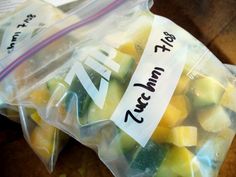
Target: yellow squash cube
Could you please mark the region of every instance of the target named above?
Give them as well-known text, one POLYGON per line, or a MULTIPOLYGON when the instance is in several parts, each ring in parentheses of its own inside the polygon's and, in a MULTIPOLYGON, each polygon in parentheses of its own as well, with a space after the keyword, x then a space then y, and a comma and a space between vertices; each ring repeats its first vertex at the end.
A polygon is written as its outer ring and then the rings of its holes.
POLYGON ((221 99, 220 104, 225 107, 235 112, 236 112, 236 87, 235 87, 232 85, 228 85, 228 86, 225 91, 221 99))
POLYGON ((190 111, 188 98, 184 95, 175 95, 177 96, 173 96, 160 122, 160 126, 166 127, 170 127, 170 128, 180 124, 181 123, 186 119, 190 111))
POLYGON ((54 150, 55 144, 54 140, 55 142, 56 131, 57 133, 56 128, 53 127, 44 123, 43 125, 42 123, 42 127, 35 127, 31 135, 31 146, 38 156, 44 161, 49 161, 51 157, 54 150))
POLYGON ((136 50, 134 42, 130 40, 131 41, 128 41, 121 45, 118 49, 120 51, 126 54, 133 56, 137 64, 141 56, 139 56, 136 50))
POLYGON ((180 176, 185 177, 192 177, 198 171, 199 167, 199 163, 197 159, 191 151, 184 147, 173 147, 168 153, 166 159, 170 169, 172 171, 180 176))
POLYGON ((151 138, 151 139, 157 143, 163 143, 167 142, 170 130, 170 128, 158 126, 154 132, 151 138))
POLYGON ((172 129, 171 129, 169 134, 168 141, 169 143, 173 143, 175 145, 179 147, 185 147, 196 146, 197 144, 197 129, 196 127, 186 126, 178 126, 180 127, 176 127, 172 129))
POLYGON ((50 97, 50 93, 46 86, 41 86, 40 88, 36 89, 32 92, 31 93, 29 97, 32 102, 37 105, 42 105, 47 104, 48 101, 50 97))
POLYGON ((31 116, 30 116, 33 121, 38 125, 41 126, 42 124, 42 119, 38 113, 39 112, 33 112, 35 113, 31 114, 31 116))
POLYGON ((200 124, 205 131, 212 132, 214 133, 219 132, 231 126, 231 122, 230 118, 228 114, 224 109, 223 107, 219 106, 211 106, 213 107, 208 107, 200 111, 197 116, 198 116, 198 120, 200 124))

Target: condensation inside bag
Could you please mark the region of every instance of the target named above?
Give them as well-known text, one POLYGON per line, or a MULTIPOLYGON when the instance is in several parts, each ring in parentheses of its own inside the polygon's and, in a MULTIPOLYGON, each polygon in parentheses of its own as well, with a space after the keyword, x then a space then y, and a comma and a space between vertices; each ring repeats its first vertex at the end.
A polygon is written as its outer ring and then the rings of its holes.
MULTIPOLYGON (((36 108, 42 117, 47 121, 70 135, 87 146, 96 150, 100 158, 116 177, 122 177, 216 177, 235 134, 236 126, 235 120, 236 108, 236 98, 235 77, 230 72, 209 50, 184 30, 167 19, 151 14, 144 0, 125 1, 120 6, 113 8, 114 1, 109 0, 88 5, 86 9, 79 11, 81 19, 92 19, 84 14, 91 12, 109 11, 107 15, 96 19, 54 42, 44 48, 19 66, 1 82, 1 88, 2 92, 6 87, 7 78, 14 78, 13 92, 7 96, 12 100, 20 100, 20 104, 36 108), (114 118, 114 111, 128 109, 114 118), (147 121, 154 125, 146 127, 141 126, 147 121), (146 138, 147 143, 140 145, 141 140, 146 138), (137 127, 131 135, 130 127, 137 127), (168 103, 164 108, 160 109, 161 104, 168 103), (109 5, 105 8, 101 8, 103 3, 109 5), (15 88, 19 94, 13 93, 15 88), (163 97, 156 96, 161 93, 163 97), (51 51, 57 50, 56 54, 51 51), (179 66, 183 66, 182 70, 179 66)), ((81 20, 84 25, 86 20, 81 20)))

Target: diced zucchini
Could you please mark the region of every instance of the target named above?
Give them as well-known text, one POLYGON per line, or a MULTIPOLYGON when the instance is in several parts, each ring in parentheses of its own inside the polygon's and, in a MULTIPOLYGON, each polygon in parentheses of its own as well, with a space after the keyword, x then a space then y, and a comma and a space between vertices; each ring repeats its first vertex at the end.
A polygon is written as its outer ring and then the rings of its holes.
POLYGON ((55 78, 57 79, 52 79, 47 82, 47 87, 51 94, 59 87, 64 87, 64 90, 67 90, 69 86, 68 85, 62 78, 55 78))
POLYGON ((203 77, 205 78, 200 78, 194 81, 191 88, 193 99, 193 105, 199 107, 208 106, 210 105, 219 103, 221 97, 224 91, 224 89, 222 85, 213 79, 208 77, 203 77))
MULTIPOLYGON (((67 110, 70 111, 72 106, 74 106, 75 102, 75 97, 77 100, 78 107, 77 109, 78 113, 78 117, 81 118, 85 116, 87 114, 89 105, 91 101, 91 99, 87 92, 77 77, 78 76, 75 76, 69 89, 68 92, 67 98, 65 100, 67 110)), ((94 85, 98 88, 100 83, 101 77, 99 74, 85 66, 84 67, 85 69, 88 74, 94 85)))
POLYGON ((215 106, 207 108, 206 108, 200 111, 197 116, 198 116, 198 120, 203 129, 209 132, 213 132, 213 133, 221 131, 226 128, 227 128, 231 125, 231 121, 229 116, 225 110, 220 106, 215 106))
POLYGON ((135 59, 135 60, 137 64, 141 56, 139 56, 136 50, 134 42, 130 40, 131 41, 128 41, 119 46, 118 50, 122 52, 123 53, 127 54, 131 56, 135 59))
POLYGON ((29 99, 33 102, 32 103, 39 105, 43 105, 47 104, 50 97, 50 95, 49 91, 45 85, 44 85, 40 87, 31 92, 30 97, 29 95, 29 99))
POLYGON ((171 170, 169 165, 165 159, 159 168, 157 168, 157 172, 156 173, 153 177, 179 177, 179 175, 178 175, 171 170))
POLYGON ((226 89, 221 99, 220 104, 226 108, 227 108, 235 112, 236 112, 236 87, 234 87, 234 86, 230 84, 226 89))
POLYGON ((196 127, 184 126, 178 126, 180 127, 175 127, 172 129, 171 130, 168 137, 168 142, 173 144, 179 147, 185 147, 196 146, 197 144, 197 129, 196 127))
POLYGON ((113 34, 105 37, 105 40, 107 44, 112 46, 112 47, 116 48, 122 52, 126 53, 134 57, 137 63, 141 57, 148 39, 152 28, 152 24, 153 20, 152 17, 147 14, 140 14, 135 20, 131 22, 126 31, 113 34))
POLYGON ((192 152, 187 149, 188 148, 182 147, 172 147, 169 151, 167 155, 166 160, 170 170, 179 175, 179 176, 188 177, 194 176, 195 172, 197 172, 199 169, 199 162, 192 152))
POLYGON ((154 143, 156 142, 149 141, 147 145, 144 148, 140 147, 140 148, 135 154, 129 168, 129 173, 127 173, 131 176, 134 176, 140 174, 146 174, 143 176, 153 176, 159 167, 166 156, 168 149, 165 145, 161 145, 154 143))
POLYGON ((191 81, 189 77, 185 74, 183 74, 180 78, 176 88, 175 90, 175 94, 185 94, 188 90, 190 82, 191 81))
POLYGON ((52 154, 54 150, 54 143, 55 139, 54 139, 56 131, 57 130, 53 127, 49 125, 45 124, 44 123, 41 127, 37 126, 33 131, 31 135, 31 145, 33 149, 36 153, 43 161, 48 162, 52 156, 52 154))
POLYGON ((137 144, 137 142, 127 134, 125 132, 121 132, 120 135, 119 141, 121 149, 125 152, 127 152, 133 149, 137 144))
POLYGON ((110 119, 111 116, 121 99, 123 95, 124 91, 120 83, 115 80, 111 80, 109 84, 108 92, 106 98, 103 109, 99 108, 95 103, 91 102, 88 113, 88 121, 89 123, 98 121, 102 120, 106 120, 110 119))
POLYGON ((42 119, 38 113, 39 112, 33 112, 35 113, 31 114, 31 116, 30 116, 33 121, 39 126, 43 125, 42 124, 42 119))
POLYGON ((170 132, 170 128, 159 126, 158 126, 154 132, 151 138, 151 139, 157 143, 164 143, 168 141, 168 137, 170 132))
POLYGON ((134 71, 135 67, 135 61, 132 56, 119 52, 117 52, 117 54, 115 58, 113 60, 120 65, 120 68, 118 73, 114 72, 113 71, 112 76, 116 78, 122 82, 126 81, 130 79, 134 71))
POLYGON ((173 96, 160 122, 160 126, 167 127, 173 127, 179 124, 184 121, 187 117, 190 111, 189 110, 190 105, 187 97, 183 95, 175 95, 177 96, 173 96))

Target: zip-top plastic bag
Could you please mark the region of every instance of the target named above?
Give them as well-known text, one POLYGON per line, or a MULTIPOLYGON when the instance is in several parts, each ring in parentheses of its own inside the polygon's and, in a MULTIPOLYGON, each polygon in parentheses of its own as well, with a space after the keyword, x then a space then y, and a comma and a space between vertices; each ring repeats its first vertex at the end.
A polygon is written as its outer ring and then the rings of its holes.
POLYGON ((149 10, 148 6, 152 1, 138 0, 106 0, 104 1, 93 1, 77 11, 82 21, 76 23, 68 24, 69 18, 57 24, 38 38, 31 41, 30 45, 25 52, 19 51, 1 61, 2 70, 0 74, 1 84, 1 96, 10 103, 34 107, 45 120, 72 136, 85 145, 96 150, 100 158, 116 177, 166 177, 216 177, 235 134, 236 91, 235 86, 235 78, 225 66, 201 43, 184 30, 166 18, 154 15, 149 10))
MULTIPOLYGON (((0 56, 1 56, 7 53, 9 54, 13 52, 21 45, 25 45, 24 42, 34 37, 43 30, 47 28, 51 25, 62 19, 68 14, 69 16, 70 10, 75 10, 71 7, 66 9, 67 14, 64 14, 60 9, 56 8, 49 4, 42 1, 27 0, 25 3, 20 3, 17 7, 14 12, 9 12, 4 18, 0 19, 1 27, 1 43, 0 47, 1 49, 0 56)), ((56 162, 58 155, 62 148, 66 143, 67 136, 62 132, 44 122, 37 113, 36 111, 28 108, 20 107, 20 121, 17 106, 11 106, 2 102, 0 104, 0 113, 10 119, 17 122, 21 122, 22 128, 23 133, 26 140, 45 165, 50 172, 52 172, 56 162)), ((77 2, 76 5, 82 2, 77 2)), ((62 3, 65 4, 66 2, 62 3)))

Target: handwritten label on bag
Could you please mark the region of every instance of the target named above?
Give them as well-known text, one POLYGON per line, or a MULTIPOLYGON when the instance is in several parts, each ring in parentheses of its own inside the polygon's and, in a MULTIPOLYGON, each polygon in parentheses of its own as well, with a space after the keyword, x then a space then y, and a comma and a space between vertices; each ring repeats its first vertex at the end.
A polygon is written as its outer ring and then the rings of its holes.
POLYGON ((16 31, 13 35, 11 39, 11 43, 10 44, 7 48, 7 52, 10 54, 13 50, 14 52, 14 49, 18 39, 22 33, 22 29, 21 31, 22 28, 27 28, 27 27, 31 20, 32 21, 35 17, 36 19, 36 15, 30 14, 28 15, 27 15, 25 20, 22 23, 18 24, 16 28, 20 30, 18 31, 16 31))
POLYGON ((128 87, 125 93, 113 114, 111 118, 115 123, 119 127, 139 143, 140 145, 144 147, 157 127, 170 101, 184 67, 186 60, 187 51, 181 39, 183 35, 190 35, 168 19, 162 17, 156 16, 154 20, 151 32, 141 60, 137 67, 137 68, 132 77, 128 87))
POLYGON ((56 18, 60 17, 61 12, 48 5, 45 5, 45 3, 39 2, 35 3, 33 3, 10 16, 6 19, 5 20, 1 27, 3 32, 0 48, 0 55, 4 55, 12 53, 15 49, 20 48, 20 45, 22 45, 24 40, 25 41, 29 40, 33 37, 43 29, 47 27, 51 24, 55 22, 56 18), (44 13, 41 12, 43 11, 44 13))

